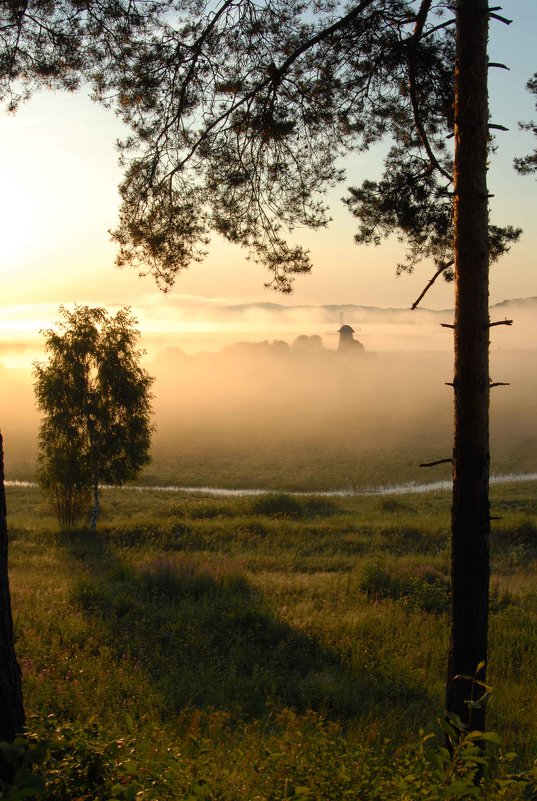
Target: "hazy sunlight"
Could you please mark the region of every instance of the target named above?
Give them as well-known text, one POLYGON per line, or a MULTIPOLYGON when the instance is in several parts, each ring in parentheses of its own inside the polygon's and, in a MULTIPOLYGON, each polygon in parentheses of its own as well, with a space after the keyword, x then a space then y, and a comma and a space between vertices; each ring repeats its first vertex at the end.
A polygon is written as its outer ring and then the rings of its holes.
POLYGON ((5 165, 0 164, 0 184, 2 188, 0 195, 0 267, 11 267, 10 260, 24 249, 33 238, 36 213, 36 204, 35 199, 31 193, 15 176, 5 165))

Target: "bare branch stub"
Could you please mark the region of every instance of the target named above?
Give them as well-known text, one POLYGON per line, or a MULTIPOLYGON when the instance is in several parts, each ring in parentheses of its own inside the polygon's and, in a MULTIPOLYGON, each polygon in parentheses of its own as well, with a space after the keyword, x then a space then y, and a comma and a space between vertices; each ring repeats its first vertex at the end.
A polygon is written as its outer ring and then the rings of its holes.
POLYGON ((509 326, 513 325, 513 320, 504 319, 503 321, 492 322, 488 324, 489 328, 501 325, 505 325, 509 326))
POLYGON ((510 382, 491 382, 489 388, 492 388, 500 386, 510 386, 510 382))
POLYGON ((441 464, 445 464, 449 463, 452 464, 453 462, 452 458, 443 458, 445 459, 436 460, 431 462, 425 463, 421 463, 420 462, 419 467, 431 467, 436 466, 441 464))
POLYGON ((444 323, 440 323, 441 327, 453 329, 455 328, 455 326, 454 324, 444 323))
POLYGON ((507 25, 511 24, 513 20, 507 18, 492 12, 490 10, 486 13, 488 13, 490 18, 493 18, 507 25))

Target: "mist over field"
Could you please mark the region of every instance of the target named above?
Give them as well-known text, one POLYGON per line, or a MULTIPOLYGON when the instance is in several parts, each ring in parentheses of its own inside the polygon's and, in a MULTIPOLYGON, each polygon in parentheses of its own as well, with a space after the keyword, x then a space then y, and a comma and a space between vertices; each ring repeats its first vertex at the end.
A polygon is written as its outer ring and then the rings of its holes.
MULTIPOLYGON (((284 315, 290 336, 272 336, 264 341, 251 341, 247 330, 243 343, 224 344, 227 336, 213 335, 213 349, 189 353, 181 347, 181 336, 144 335, 141 345, 147 348, 146 368, 156 377, 154 406, 157 429, 153 439, 152 462, 136 483, 300 490, 360 489, 398 483, 435 481, 450 478, 449 464, 423 470, 418 463, 445 458, 451 455, 452 389, 444 383, 452 380, 451 332, 437 323, 452 321, 452 312, 427 312, 420 318, 405 310, 365 310, 361 307, 344 307, 345 320, 356 328, 356 336, 367 348, 345 355, 337 351, 338 306, 300 310, 268 304, 263 323, 271 319, 278 334, 285 329, 280 317, 284 315), (443 349, 432 349, 436 336, 442 337, 443 349), (422 342, 422 350, 409 348, 409 342, 422 342), (383 349, 381 342, 391 343, 391 350, 383 349), (376 340, 377 350, 367 345, 376 340)), ((511 383, 491 390, 491 469, 496 473, 537 471, 537 355, 533 334, 537 329, 537 302, 532 299, 498 305, 491 310, 491 320, 516 319, 513 327, 500 326, 491 330, 491 380, 511 383)), ((36 437, 39 419, 35 409, 29 369, 1 369, 0 411, 7 479, 32 480, 35 471, 36 437)))
MULTIPOLYGON (((452 389, 444 384, 451 379, 451 355, 442 353, 408 354, 362 353, 347 359, 336 353, 302 354, 273 352, 269 346, 230 348, 220 354, 191 357, 172 352, 160 356, 154 364, 158 390, 155 406, 159 428, 154 441, 154 462, 145 473, 146 480, 193 485, 307 490, 360 488, 412 481, 430 481, 450 477, 449 464, 424 471, 418 463, 451 456, 452 389)), ((494 388, 491 423, 494 472, 533 471, 537 465, 537 417, 534 410, 537 387, 537 352, 497 352, 492 355, 492 379, 511 382, 511 386, 494 388)))
MULTIPOLYGON (((144 347, 151 353, 170 346, 171 331, 173 334, 173 345, 190 354, 204 350, 217 351, 223 346, 242 340, 257 341, 282 339, 290 343, 298 336, 304 334, 320 336, 326 349, 335 349, 337 345, 337 333, 342 321, 352 326, 367 351, 381 352, 452 351, 452 333, 440 324, 453 322, 453 309, 440 310, 400 308, 381 308, 350 304, 311 306, 270 303, 249 303, 233 304, 196 297, 170 296, 164 307, 152 298, 145 304, 133 309, 144 331, 144 347)), ((507 330, 495 331, 492 337, 492 348, 531 349, 536 346, 535 335, 537 328, 537 298, 504 301, 491 307, 491 320, 513 318, 516 324, 507 330)))

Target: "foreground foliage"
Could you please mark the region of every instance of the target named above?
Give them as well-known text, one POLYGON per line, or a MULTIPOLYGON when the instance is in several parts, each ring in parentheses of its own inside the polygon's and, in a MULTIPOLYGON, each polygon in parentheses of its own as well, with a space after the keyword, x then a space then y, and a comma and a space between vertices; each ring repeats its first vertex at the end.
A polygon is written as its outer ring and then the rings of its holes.
POLYGON ((114 739, 96 723, 85 726, 62 724, 50 717, 39 738, 21 739, 9 749, 12 755, 26 755, 26 765, 19 771, 11 788, 0 791, 0 797, 10 801, 33 796, 52 801, 71 801, 76 798, 124 801, 168 799, 233 801, 238 798, 254 798, 260 801, 302 801, 309 799, 392 801, 423 799, 430 801, 470 798, 498 801, 534 798, 537 776, 537 762, 526 772, 513 768, 514 754, 499 750, 500 739, 495 733, 467 732, 460 738, 449 724, 443 724, 452 745, 452 753, 432 734, 420 734, 417 742, 393 752, 393 744, 386 741, 375 750, 366 739, 351 744, 338 725, 312 713, 300 717, 288 710, 275 717, 269 729, 254 723, 231 726, 229 716, 222 712, 194 713, 181 717, 182 745, 166 740, 167 733, 136 724, 126 713, 123 736, 114 739), (488 741, 484 750, 483 737, 488 741))
POLYGON ((84 530, 58 534, 35 489, 10 488, 12 579, 19 656, 23 668, 33 755, 40 781, 23 772, 18 789, 39 790, 44 781, 44 799, 226 799, 408 799, 481 798, 530 799, 536 796, 532 763, 537 753, 537 728, 531 700, 536 691, 537 599, 534 588, 537 551, 537 505, 532 484, 495 489, 495 507, 502 518, 493 529, 493 574, 490 681, 495 687, 489 713, 491 726, 506 743, 488 742, 485 756, 477 750, 477 735, 471 734, 452 759, 444 748, 445 731, 436 722, 441 712, 448 621, 444 601, 449 596, 447 496, 440 494, 394 498, 323 498, 277 495, 229 499, 153 491, 106 490, 100 536, 84 530), (483 783, 474 789, 475 769, 483 769, 483 783))

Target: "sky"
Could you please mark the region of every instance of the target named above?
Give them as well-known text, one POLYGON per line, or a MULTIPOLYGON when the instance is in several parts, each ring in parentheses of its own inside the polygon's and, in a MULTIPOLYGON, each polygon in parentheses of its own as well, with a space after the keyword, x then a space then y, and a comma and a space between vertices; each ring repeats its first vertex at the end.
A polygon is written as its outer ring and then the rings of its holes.
MULTIPOLYGON (((180 275, 169 295, 160 294, 150 277, 140 278, 135 270, 114 268, 115 247, 107 232, 117 223, 119 170, 115 141, 122 136, 122 128, 112 112, 95 105, 85 94, 39 93, 12 116, 0 111, 0 271, 2 282, 0 321, 0 345, 39 339, 39 331, 56 321, 58 304, 84 303, 111 307, 132 306, 145 333, 156 339, 160 334, 182 334, 206 343, 224 332, 228 338, 271 336, 264 318, 257 327, 254 306, 248 314, 225 315, 228 307, 240 304, 276 303, 299 307, 346 304, 408 308, 434 271, 431 264, 419 267, 414 276, 395 278, 395 266, 404 253, 395 240, 376 248, 353 244, 354 220, 340 202, 346 187, 381 174, 380 149, 346 162, 346 179, 329 197, 333 222, 322 232, 296 231, 294 239, 310 249, 314 267, 311 275, 296 277, 293 295, 283 297, 263 287, 268 277, 264 269, 246 260, 243 250, 214 239, 207 259, 180 275)), ((536 146, 531 134, 518 131, 517 122, 537 117, 533 98, 523 87, 536 68, 537 0, 505 0, 502 13, 514 20, 510 27, 494 21, 491 26, 490 59, 508 64, 510 71, 491 70, 491 120, 511 130, 497 135, 497 152, 493 157, 489 177, 492 222, 516 224, 524 229, 523 239, 491 272, 491 302, 537 296, 537 208, 536 178, 516 176, 511 165, 514 156, 529 153, 536 146)), ((452 287, 438 281, 423 304, 432 309, 449 309, 453 306, 452 287)), ((315 329, 303 333, 325 334, 325 315, 315 329)), ((19 364, 30 357, 19 349, 20 357, 8 363, 19 364)), ((281 321, 275 336, 285 336, 285 323, 281 321)), ((313 326, 311 315, 304 321, 313 326)), ((339 321, 334 312, 334 329, 339 321)))

